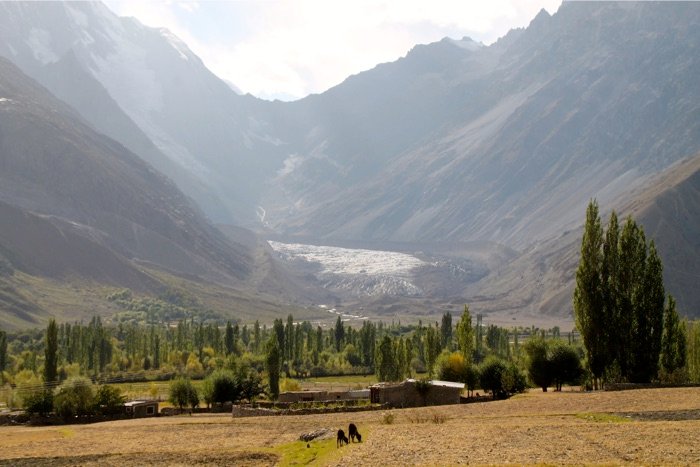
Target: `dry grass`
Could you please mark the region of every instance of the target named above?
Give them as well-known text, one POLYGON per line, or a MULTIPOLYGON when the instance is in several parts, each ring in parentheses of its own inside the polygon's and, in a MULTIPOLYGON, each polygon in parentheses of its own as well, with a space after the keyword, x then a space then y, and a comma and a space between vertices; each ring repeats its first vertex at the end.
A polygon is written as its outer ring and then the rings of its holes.
POLYGON ((383 412, 233 419, 227 415, 186 416, 61 427, 0 427, 0 464, 21 465, 260 465, 311 463, 317 465, 382 465, 527 464, 669 464, 700 465, 700 388, 642 390, 610 393, 551 393, 531 392, 506 401, 391 411, 395 418, 392 424, 383 424, 383 412), (334 440, 312 441, 310 449, 297 439, 300 434, 324 427, 346 429, 349 421, 357 424, 365 442, 336 449, 334 440), (415 419, 429 422, 417 424, 415 419), (306 451, 314 455, 304 457, 306 451))

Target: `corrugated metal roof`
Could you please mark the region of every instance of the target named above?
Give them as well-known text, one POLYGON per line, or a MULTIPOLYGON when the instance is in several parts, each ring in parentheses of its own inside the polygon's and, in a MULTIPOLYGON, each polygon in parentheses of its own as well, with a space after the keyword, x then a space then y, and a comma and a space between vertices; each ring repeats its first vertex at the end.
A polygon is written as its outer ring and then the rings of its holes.
POLYGON ((450 387, 463 389, 465 388, 465 384, 456 382, 437 380, 432 380, 428 382, 436 386, 450 387))

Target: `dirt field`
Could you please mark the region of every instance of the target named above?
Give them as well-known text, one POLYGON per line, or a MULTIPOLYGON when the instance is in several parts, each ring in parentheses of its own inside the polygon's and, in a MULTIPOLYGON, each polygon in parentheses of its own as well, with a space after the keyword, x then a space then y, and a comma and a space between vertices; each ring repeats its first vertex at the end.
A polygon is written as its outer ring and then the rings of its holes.
POLYGON ((573 392, 560 393, 532 391, 506 401, 391 411, 394 423, 386 424, 387 412, 233 419, 228 415, 183 416, 54 427, 0 427, 0 465, 276 465, 382 465, 527 464, 649 464, 700 465, 700 388, 684 388, 591 393, 573 392), (334 439, 310 441, 309 446, 297 440, 300 435, 321 428, 345 428, 350 421, 357 424, 364 442, 336 449, 334 439))

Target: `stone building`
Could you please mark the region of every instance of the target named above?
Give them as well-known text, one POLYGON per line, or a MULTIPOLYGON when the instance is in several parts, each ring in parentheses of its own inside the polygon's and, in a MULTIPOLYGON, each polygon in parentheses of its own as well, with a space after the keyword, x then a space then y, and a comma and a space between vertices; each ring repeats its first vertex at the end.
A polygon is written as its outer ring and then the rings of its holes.
POLYGON ((465 386, 463 383, 458 383, 434 380, 424 382, 413 379, 408 379, 404 381, 396 383, 380 383, 370 386, 370 398, 372 403, 385 404, 397 408, 439 405, 460 404, 460 396, 465 386))
POLYGON ((134 418, 139 418, 157 416, 158 412, 159 405, 158 401, 134 400, 136 401, 129 401, 124 404, 126 414, 134 418))

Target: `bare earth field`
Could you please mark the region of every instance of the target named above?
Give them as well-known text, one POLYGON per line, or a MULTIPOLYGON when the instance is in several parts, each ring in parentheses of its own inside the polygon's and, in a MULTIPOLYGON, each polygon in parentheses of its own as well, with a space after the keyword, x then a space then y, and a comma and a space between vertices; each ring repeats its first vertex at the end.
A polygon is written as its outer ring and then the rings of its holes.
POLYGON ((561 393, 532 391, 506 401, 391 411, 393 423, 385 424, 387 412, 231 419, 230 415, 183 416, 52 427, 0 427, 0 465, 277 465, 417 465, 492 464, 607 464, 700 465, 700 388, 681 388, 588 393, 570 391, 561 393), (297 440, 299 435, 321 428, 346 429, 349 421, 357 424, 365 442, 336 449, 334 439, 316 440, 307 444, 297 440))

